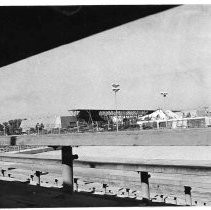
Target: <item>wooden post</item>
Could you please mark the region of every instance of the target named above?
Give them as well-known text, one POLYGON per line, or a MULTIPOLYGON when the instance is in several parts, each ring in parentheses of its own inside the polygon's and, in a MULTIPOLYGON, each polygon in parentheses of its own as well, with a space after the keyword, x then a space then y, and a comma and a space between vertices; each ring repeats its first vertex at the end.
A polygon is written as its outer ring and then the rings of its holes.
POLYGON ((149 186, 149 182, 150 174, 149 176, 148 172, 140 172, 141 184, 141 188, 142 196, 144 200, 150 200, 150 195, 149 186))
POLYGON ((78 158, 78 156, 72 154, 72 147, 70 146, 63 146, 62 149, 62 168, 63 186, 63 190, 66 192, 73 193, 74 184, 73 179, 73 160, 78 158))
POLYGON ((185 190, 184 193, 185 191, 185 198, 186 204, 187 206, 191 206, 192 205, 191 192, 191 187, 187 186, 184 186, 185 190))

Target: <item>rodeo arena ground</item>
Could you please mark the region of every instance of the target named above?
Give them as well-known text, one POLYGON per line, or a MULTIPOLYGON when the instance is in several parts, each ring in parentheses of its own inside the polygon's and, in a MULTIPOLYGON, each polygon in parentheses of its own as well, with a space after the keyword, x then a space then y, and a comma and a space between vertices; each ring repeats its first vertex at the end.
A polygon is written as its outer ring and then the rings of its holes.
POLYGON ((0 25, 3 30, 0 39, 3 51, 0 55, 0 196, 0 208, 106 207, 211 206, 211 99, 210 95, 211 83, 210 59, 211 55, 211 5, 205 5, 110 5, 56 6, 0 6, 0 25))

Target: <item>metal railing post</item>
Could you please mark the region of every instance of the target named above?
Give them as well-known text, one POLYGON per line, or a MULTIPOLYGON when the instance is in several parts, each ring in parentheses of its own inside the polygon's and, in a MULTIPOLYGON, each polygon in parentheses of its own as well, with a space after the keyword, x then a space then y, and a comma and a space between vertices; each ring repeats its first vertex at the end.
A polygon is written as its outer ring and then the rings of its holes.
POLYGON ((73 193, 74 186, 73 175, 73 160, 78 158, 78 156, 72 154, 72 147, 70 146, 63 146, 62 149, 62 168, 63 186, 63 190, 66 192, 73 193))

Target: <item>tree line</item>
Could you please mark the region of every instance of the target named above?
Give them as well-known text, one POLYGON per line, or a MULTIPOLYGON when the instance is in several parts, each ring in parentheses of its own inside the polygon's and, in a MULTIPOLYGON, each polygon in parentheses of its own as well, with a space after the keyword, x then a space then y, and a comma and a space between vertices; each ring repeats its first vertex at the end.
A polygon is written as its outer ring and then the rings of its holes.
POLYGON ((20 119, 16 119, 14 120, 10 120, 7 122, 3 122, 5 123, 0 124, 0 131, 2 135, 6 134, 7 135, 13 135, 20 134, 22 130, 20 127, 22 120, 20 119))

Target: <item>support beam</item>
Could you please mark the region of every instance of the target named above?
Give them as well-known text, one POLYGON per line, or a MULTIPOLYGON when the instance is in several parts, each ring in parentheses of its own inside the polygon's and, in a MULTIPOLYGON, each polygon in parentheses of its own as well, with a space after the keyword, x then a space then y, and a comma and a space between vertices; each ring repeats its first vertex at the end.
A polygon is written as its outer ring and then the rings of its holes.
POLYGON ((149 182, 150 174, 149 176, 148 172, 140 172, 141 184, 141 191, 143 199, 144 200, 150 200, 150 195, 149 186, 149 182))
POLYGON ((73 175, 73 160, 78 158, 78 156, 72 154, 72 147, 68 146, 63 146, 61 152, 62 150, 62 168, 63 186, 63 190, 66 192, 73 193, 74 186, 73 175))
MULTIPOLYGON (((134 162, 128 161, 114 161, 110 159, 104 159, 103 161, 99 161, 81 160, 74 161, 74 167, 90 168, 101 169, 120 170, 131 171, 147 171, 150 173, 154 173, 177 174, 190 175, 207 176, 211 176, 211 161, 207 160, 198 160, 200 161, 194 160, 195 161, 189 160, 161 160, 163 159, 157 160, 146 160, 132 161, 134 162)), ((49 159, 38 157, 33 157, 27 154, 10 154, 12 153, 7 154, 3 153, 5 154, 0 155, 0 162, 9 162, 18 163, 19 167, 26 168, 31 168, 31 170, 40 170, 44 172, 51 172, 52 170, 52 166, 57 165, 57 166, 61 165, 61 160, 57 159, 49 159), (23 163, 24 165, 19 166, 23 163)), ((6 169, 4 168, 0 167, 0 169, 6 169)), ((54 166, 53 170, 54 171, 54 166)))
POLYGON ((73 184, 74 186, 73 179, 73 166, 72 151, 72 147, 68 146, 63 146, 62 149, 62 168, 63 186, 63 190, 66 192, 73 193, 73 184))
POLYGON ((185 199, 187 207, 188 206, 192 206, 191 190, 192 188, 188 186, 184 186, 185 191, 184 189, 185 195, 185 199))

